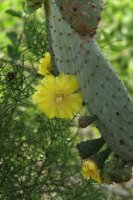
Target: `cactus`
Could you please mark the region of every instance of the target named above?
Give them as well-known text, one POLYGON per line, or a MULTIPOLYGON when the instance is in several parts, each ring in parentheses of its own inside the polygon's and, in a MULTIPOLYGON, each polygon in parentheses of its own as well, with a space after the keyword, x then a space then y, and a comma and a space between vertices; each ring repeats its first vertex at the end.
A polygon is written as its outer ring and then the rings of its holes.
POLYGON ((55 1, 63 15, 69 24, 71 24, 72 28, 82 36, 86 36, 86 35, 91 37, 95 35, 97 27, 101 17, 100 18, 102 7, 102 5, 100 0, 92 0, 90 1, 86 0, 82 1, 78 0, 74 1, 70 0, 61 1, 63 0, 55 0, 55 1))
POLYGON ((118 158, 113 155, 112 155, 110 159, 105 163, 101 171, 101 176, 102 182, 109 184, 112 184, 113 182, 118 183, 125 182, 129 181, 132 177, 132 164, 131 162, 125 163, 127 162, 122 161, 118 158))
POLYGON ((82 159, 86 159, 91 156, 96 154, 102 147, 104 144, 105 143, 103 138, 101 136, 101 138, 90 140, 84 141, 79 144, 76 145, 78 146, 76 146, 79 152, 79 156, 80 155, 82 159))
POLYGON ((78 124, 80 128, 85 128, 96 121, 96 116, 81 116, 78 121, 78 124))
MULTIPOLYGON (((85 103, 91 115, 98 117, 95 123, 97 128, 100 130, 101 134, 108 145, 120 158, 126 161, 133 161, 133 121, 132 123, 133 115, 133 100, 129 95, 124 85, 112 67, 110 63, 106 60, 92 35, 91 34, 91 38, 89 33, 85 35, 80 33, 73 24, 76 22, 70 22, 69 8, 64 6, 61 13, 61 5, 66 5, 67 1, 63 0, 59 1, 55 0, 49 0, 44 7, 49 9, 46 13, 47 25, 47 29, 49 37, 50 45, 55 64, 60 72, 62 71, 66 73, 75 73, 78 79, 85 103)), ((96 20, 95 20, 98 16, 94 17, 94 26, 96 30, 96 20)), ((74 0, 73 3, 80 2, 86 3, 86 1, 78 1, 74 0)), ((89 23, 88 20, 90 19, 86 18, 86 27, 89 23)), ((85 10, 89 12, 92 7, 89 7, 85 10)), ((91 12, 88 14, 92 14, 92 18, 95 13, 91 12)), ((96 3, 101 1, 95 1, 96 3)), ((92 1, 87 1, 88 2, 94 2, 92 1)), ((70 8, 72 5, 70 3, 70 8)), ((81 14, 81 18, 83 17, 81 14)))
POLYGON ((75 63, 76 59, 75 54, 75 49, 78 37, 78 35, 75 35, 75 32, 71 27, 63 18, 61 13, 56 5, 54 0, 50 0, 45 2, 46 23, 48 39, 49 39, 49 44, 50 50, 52 57, 53 61, 55 64, 55 66, 58 66, 58 70, 66 73, 71 73, 71 74, 75 73, 75 63))
POLYGON ((103 150, 94 155, 90 156, 91 159, 96 161, 97 164, 100 169, 102 169, 104 166, 104 164, 111 153, 111 150, 108 148, 107 148, 103 150))

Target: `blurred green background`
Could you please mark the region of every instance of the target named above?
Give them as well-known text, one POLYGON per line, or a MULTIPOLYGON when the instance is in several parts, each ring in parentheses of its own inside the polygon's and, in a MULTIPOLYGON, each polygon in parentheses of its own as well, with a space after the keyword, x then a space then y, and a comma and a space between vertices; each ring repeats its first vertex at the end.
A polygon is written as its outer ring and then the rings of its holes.
MULTIPOLYGON (((28 200, 52 199, 59 200, 83 200, 124 199, 125 197, 113 194, 108 187, 104 186, 98 187, 90 180, 86 182, 83 180, 81 172, 81 161, 75 148, 76 143, 87 138, 92 138, 96 137, 100 134, 93 125, 89 129, 83 130, 78 128, 76 122, 64 120, 49 120, 44 115, 39 113, 32 103, 30 98, 34 91, 33 87, 41 77, 36 72, 39 60, 48 48, 45 29, 45 20, 43 8, 38 9, 35 13, 28 10, 24 1, 12 0, 1 0, 0 7, 0 199, 5 200, 19 200, 17 199, 28 200)), ((133 95, 133 16, 133 0, 113 1, 109 0, 104 2, 104 8, 102 18, 97 36, 97 40, 105 55, 111 62, 118 73, 128 88, 130 95, 133 95)), ((126 199, 130 199, 132 192, 128 187, 126 199)))

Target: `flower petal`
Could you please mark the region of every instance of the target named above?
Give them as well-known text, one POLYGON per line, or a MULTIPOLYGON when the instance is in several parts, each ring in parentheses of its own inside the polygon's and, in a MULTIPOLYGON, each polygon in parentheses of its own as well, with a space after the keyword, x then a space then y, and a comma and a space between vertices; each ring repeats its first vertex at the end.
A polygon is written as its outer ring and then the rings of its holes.
POLYGON ((75 92, 77 93, 72 93, 77 89, 77 85, 75 77, 72 77, 75 75, 66 75, 62 73, 57 77, 56 77, 52 75, 46 75, 44 79, 41 82, 36 88, 37 91, 35 93, 32 98, 34 102, 34 103, 38 104, 38 107, 40 111, 45 113, 49 118, 57 117, 58 118, 66 118, 71 119, 75 113, 80 112, 82 107, 82 98, 81 93, 75 92), (58 101, 59 97, 61 97, 61 101, 58 101), (65 84, 69 83, 68 84, 68 85, 65 84), (71 84, 70 82, 71 79, 71 84))

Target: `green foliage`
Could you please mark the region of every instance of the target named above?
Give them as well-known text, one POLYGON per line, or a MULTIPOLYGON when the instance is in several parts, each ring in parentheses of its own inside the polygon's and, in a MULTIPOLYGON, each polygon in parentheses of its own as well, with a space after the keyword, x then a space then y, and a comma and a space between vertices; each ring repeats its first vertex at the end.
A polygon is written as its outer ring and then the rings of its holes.
MULTIPOLYGON (((44 22, 45 24, 44 17, 39 19, 38 15, 33 13, 33 14, 29 15, 31 16, 25 18, 24 21, 24 29, 25 41, 26 45, 31 52, 36 56, 41 58, 44 53, 44 50, 47 51, 48 47, 47 48, 46 33, 44 22)), ((43 12, 39 13, 42 14, 42 13, 43 12)))
POLYGON ((21 18, 22 16, 22 12, 19 12, 18 10, 18 12, 12 9, 8 9, 7 11, 6 9, 6 13, 14 17, 18 17, 21 18))
POLYGON ((49 199, 83 199, 88 198, 101 200, 105 195, 103 190, 94 187, 92 181, 84 182, 80 174, 80 168, 75 151, 76 134, 72 131, 73 125, 71 121, 61 120, 49 120, 43 115, 39 114, 31 103, 29 98, 33 92, 32 83, 36 77, 36 73, 33 74, 27 71, 24 60, 21 65, 13 64, 9 64, 1 66, 1 79, 0 84, 2 87, 0 92, 1 96, 0 109, 1 107, 0 118, 0 128, 1 126, 0 143, 0 199, 4 200, 25 199, 31 199, 38 200, 42 198, 46 198, 46 193, 49 199))
POLYGON ((114 2, 110 0, 104 2, 104 6, 105 8, 102 14, 102 21, 100 25, 99 36, 99 42, 106 55, 112 63, 126 85, 131 95, 133 95, 133 58, 132 60, 133 48, 132 44, 133 38, 132 30, 133 28, 132 18, 133 2, 130 0, 116 1, 114 2))

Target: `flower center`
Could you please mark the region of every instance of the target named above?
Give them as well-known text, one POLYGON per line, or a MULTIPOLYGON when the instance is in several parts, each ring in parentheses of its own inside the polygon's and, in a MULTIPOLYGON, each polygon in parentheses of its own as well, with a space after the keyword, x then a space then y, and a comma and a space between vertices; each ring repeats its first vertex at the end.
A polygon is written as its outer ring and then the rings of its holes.
POLYGON ((64 95, 62 94, 57 94, 56 97, 56 102, 58 103, 62 103, 64 99, 64 95))

